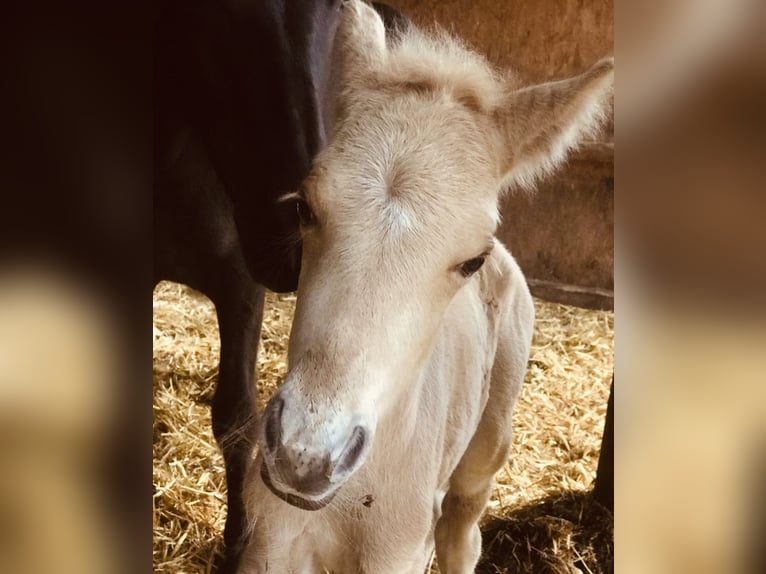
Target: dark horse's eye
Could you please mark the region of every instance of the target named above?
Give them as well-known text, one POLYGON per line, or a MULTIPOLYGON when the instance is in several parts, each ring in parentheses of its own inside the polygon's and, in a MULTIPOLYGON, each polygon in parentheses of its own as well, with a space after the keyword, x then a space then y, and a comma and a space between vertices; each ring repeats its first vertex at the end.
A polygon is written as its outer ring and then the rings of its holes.
POLYGON ((465 277, 469 277, 480 269, 485 262, 486 256, 482 255, 483 256, 476 257, 466 261, 461 264, 458 269, 461 274, 465 277))
POLYGON ((299 198, 296 203, 296 209, 299 221, 302 226, 307 226, 312 225, 315 221, 315 217, 309 205, 303 198, 299 198))

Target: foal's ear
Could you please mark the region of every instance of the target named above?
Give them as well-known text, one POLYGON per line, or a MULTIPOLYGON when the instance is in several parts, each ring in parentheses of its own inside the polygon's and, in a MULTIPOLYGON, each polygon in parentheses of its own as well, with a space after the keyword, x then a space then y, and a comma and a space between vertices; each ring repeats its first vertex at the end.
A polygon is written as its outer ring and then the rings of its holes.
POLYGON ((613 87, 614 66, 613 57, 602 60, 581 75, 565 80, 530 86, 509 93, 497 114, 504 143, 506 162, 502 169, 507 182, 528 187, 539 177, 555 169, 565 158, 568 151, 579 144, 584 138, 595 133, 604 119, 609 95, 613 87))
POLYGON ((333 50, 333 68, 338 87, 343 91, 365 83, 382 64, 386 55, 386 38, 383 20, 371 6, 360 0, 347 0, 342 5, 343 14, 336 33, 333 50))

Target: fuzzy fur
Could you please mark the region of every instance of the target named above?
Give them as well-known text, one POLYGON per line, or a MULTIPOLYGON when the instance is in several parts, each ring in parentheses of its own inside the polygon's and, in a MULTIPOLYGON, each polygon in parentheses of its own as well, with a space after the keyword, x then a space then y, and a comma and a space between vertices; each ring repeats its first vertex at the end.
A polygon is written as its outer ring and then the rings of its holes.
MULTIPOLYGON (((289 355, 290 371, 275 400, 282 401, 280 436, 288 450, 298 446, 307 467, 339 450, 354 424, 365 427, 369 441, 358 466, 328 487, 329 504, 313 512, 297 509, 272 494, 260 479, 261 468, 286 464, 261 453, 254 458, 245 487, 253 538, 244 555, 241 573, 306 572, 422 574, 434 550, 443 574, 472 573, 480 553, 479 519, 488 499, 496 472, 506 463, 511 443, 511 414, 525 374, 533 330, 533 304, 520 268, 495 237, 500 192, 509 185, 527 186, 562 162, 567 151, 597 126, 611 82, 612 64, 607 60, 573 79, 523 88, 492 70, 485 60, 442 33, 429 36, 411 27, 388 46, 381 20, 367 4, 354 0, 347 3, 334 48, 335 128, 298 197, 312 208, 315 221, 303 229, 303 261, 289 355), (467 278, 458 271, 462 263, 490 251, 483 268, 467 278)), ((302 494, 293 483, 275 481, 273 486, 290 494, 302 494)))

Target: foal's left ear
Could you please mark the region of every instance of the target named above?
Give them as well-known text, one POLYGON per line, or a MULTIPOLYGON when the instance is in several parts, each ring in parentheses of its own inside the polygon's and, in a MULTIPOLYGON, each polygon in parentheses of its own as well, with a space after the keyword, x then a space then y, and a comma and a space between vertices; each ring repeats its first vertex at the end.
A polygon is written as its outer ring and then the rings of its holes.
POLYGON ((605 58, 581 75, 565 80, 536 85, 510 92, 496 114, 502 135, 505 160, 503 173, 507 182, 529 187, 539 177, 555 169, 565 158, 568 151, 579 144, 585 137, 597 131, 605 115, 609 94, 613 87, 614 65, 613 58, 605 58))
POLYGON ((342 4, 343 14, 336 33, 333 50, 333 68, 337 87, 344 91, 364 83, 382 64, 386 55, 386 36, 383 20, 371 6, 360 0, 348 0, 342 4))

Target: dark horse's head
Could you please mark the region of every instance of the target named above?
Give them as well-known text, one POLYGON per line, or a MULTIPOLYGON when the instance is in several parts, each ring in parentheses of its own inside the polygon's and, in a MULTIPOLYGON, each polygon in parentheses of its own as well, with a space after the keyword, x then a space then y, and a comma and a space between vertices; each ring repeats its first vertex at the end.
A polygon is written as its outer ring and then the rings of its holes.
POLYGON ((192 124, 231 203, 240 244, 254 279, 275 291, 290 291, 296 289, 300 263, 300 245, 295 203, 278 202, 282 195, 296 191, 309 172, 313 158, 321 148, 325 139, 324 97, 329 81, 327 64, 341 0, 307 1, 236 2, 228 0, 170 0, 166 6, 174 15, 159 22, 165 28, 157 36, 164 45, 162 49, 172 63, 168 68, 174 75, 173 85, 178 87, 171 102, 192 124))

